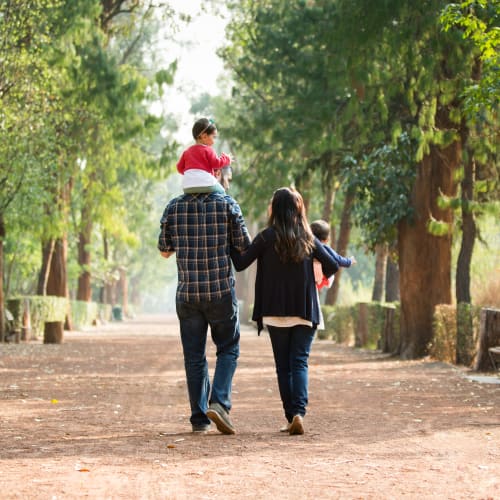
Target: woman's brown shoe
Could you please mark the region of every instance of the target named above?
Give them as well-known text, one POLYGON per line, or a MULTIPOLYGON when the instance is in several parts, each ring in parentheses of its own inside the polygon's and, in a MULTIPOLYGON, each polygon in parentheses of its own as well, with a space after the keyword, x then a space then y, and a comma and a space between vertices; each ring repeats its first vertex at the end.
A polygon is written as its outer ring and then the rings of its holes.
POLYGON ((304 434, 303 420, 302 416, 298 415, 294 415, 292 422, 289 425, 289 431, 290 435, 300 435, 304 434))

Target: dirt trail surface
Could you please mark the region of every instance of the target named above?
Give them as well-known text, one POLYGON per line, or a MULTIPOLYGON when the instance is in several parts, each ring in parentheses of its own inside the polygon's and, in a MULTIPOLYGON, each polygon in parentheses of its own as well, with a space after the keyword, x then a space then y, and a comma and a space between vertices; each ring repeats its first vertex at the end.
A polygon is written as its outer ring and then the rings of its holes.
MULTIPOLYGON (((472 382, 463 370, 430 360, 400 361, 383 355, 339 346, 330 341, 315 341, 310 360, 310 399, 304 436, 290 436, 278 430, 284 423, 268 335, 257 336, 253 327, 243 327, 240 359, 234 382, 232 418, 238 433, 232 437, 219 434, 215 429, 204 435, 191 433, 182 357, 176 317, 142 317, 84 332, 67 332, 62 345, 43 345, 39 343, 0 345, 0 498, 5 499, 285 499, 400 499, 500 499, 500 385, 472 382)), ((210 344, 209 359, 212 374, 214 363, 214 348, 210 344)))

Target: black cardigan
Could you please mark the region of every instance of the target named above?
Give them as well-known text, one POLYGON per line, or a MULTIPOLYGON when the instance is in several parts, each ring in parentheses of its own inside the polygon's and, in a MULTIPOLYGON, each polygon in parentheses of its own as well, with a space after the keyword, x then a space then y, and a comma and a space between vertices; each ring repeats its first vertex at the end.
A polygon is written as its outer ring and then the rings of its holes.
POLYGON ((320 319, 319 306, 312 262, 314 258, 321 262, 324 276, 331 277, 338 269, 338 264, 324 248, 320 241, 315 238, 315 247, 311 256, 298 263, 282 263, 274 247, 276 236, 274 227, 269 227, 257 235, 249 247, 242 254, 232 249, 231 257, 236 270, 240 271, 245 269, 257 258, 257 270, 255 286, 255 298, 252 319, 257 322, 259 334, 263 328, 262 317, 267 316, 297 316, 312 322, 314 329, 319 323, 320 319))

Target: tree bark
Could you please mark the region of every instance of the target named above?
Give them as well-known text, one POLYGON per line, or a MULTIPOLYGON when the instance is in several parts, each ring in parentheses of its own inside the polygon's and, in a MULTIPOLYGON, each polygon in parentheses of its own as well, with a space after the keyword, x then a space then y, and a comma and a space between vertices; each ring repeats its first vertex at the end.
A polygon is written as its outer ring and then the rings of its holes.
POLYGON ((77 299, 81 301, 90 302, 92 293, 91 286, 91 275, 90 271, 91 255, 89 248, 91 241, 91 236, 93 224, 92 223, 88 207, 85 205, 82 210, 81 216, 82 218, 78 244, 78 263, 82 271, 78 278, 77 299))
MULTIPOLYGON (((341 220, 339 235, 337 242, 336 251, 341 255, 345 255, 348 246, 352 224, 351 223, 351 213, 354 200, 354 195, 348 192, 345 197, 341 220)), ((335 305, 338 299, 339 287, 342 270, 340 267, 335 275, 335 279, 332 287, 328 290, 325 302, 328 305, 335 305)))
POLYGON ((474 161, 471 156, 465 163, 464 168, 464 176, 461 184, 462 237, 461 245, 457 262, 456 275, 456 299, 457 303, 471 303, 470 282, 470 268, 476 235, 476 226, 474 216, 469 204, 473 201, 473 192, 475 169, 474 161))
POLYGON ((479 341, 479 348, 476 361, 475 368, 476 371, 491 371, 493 368, 489 355, 488 348, 493 347, 500 346, 500 310, 485 308, 481 310, 481 315, 479 341))
MULTIPOLYGON (((68 297, 67 276, 66 268, 67 256, 67 239, 65 235, 57 239, 54 246, 53 256, 51 260, 50 267, 49 278, 47 282, 47 295, 51 295, 61 297, 68 297)), ((62 343, 63 337, 64 322, 46 322, 44 332, 44 343, 62 343)))
POLYGON ((336 190, 335 184, 333 178, 333 167, 329 168, 326 175, 325 174, 324 195, 324 202, 322 212, 322 219, 327 222, 331 221, 332 215, 333 205, 335 200, 336 190))
MULTIPOLYGON (((53 246, 52 257, 48 266, 48 278, 46 282, 46 294, 67 298, 69 301, 69 293, 67 279, 67 235, 64 231, 61 236, 53 241, 53 246)), ((65 321, 49 323, 45 323, 44 336, 44 343, 62 343, 64 327, 68 329, 72 328, 70 312, 68 309, 65 321)), ((58 216, 63 218, 66 226, 68 209, 70 200, 72 185, 72 180, 70 179, 58 190, 56 201, 59 208, 58 216)))
POLYGON ((399 270, 398 263, 392 259, 390 252, 387 259, 387 265, 385 283, 385 302, 396 302, 400 300, 399 281, 399 270))
POLYGON ((120 267, 119 272, 119 280, 118 285, 120 293, 121 304, 124 317, 129 317, 128 292, 128 279, 126 270, 124 267, 120 267))
POLYGON ((387 261, 388 255, 388 248, 387 244, 377 244, 375 250, 376 259, 375 266, 375 270, 374 283, 372 293, 372 301, 382 302, 384 295, 384 284, 386 276, 387 261))
POLYGON ((434 308, 437 304, 451 304, 451 247, 452 239, 451 230, 445 236, 434 236, 428 230, 427 224, 431 216, 451 224, 453 216, 451 209, 440 209, 436 203, 441 193, 454 197, 456 189, 454 174, 461 156, 461 143, 456 141, 446 147, 441 149, 432 145, 429 154, 425 156, 419 166, 412 194, 412 202, 414 210, 413 221, 406 219, 399 224, 398 240, 401 304, 401 358, 406 359, 417 358, 428 354, 428 346, 432 338, 432 327, 434 308))
POLYGON ((4 241, 6 234, 4 218, 2 213, 0 213, 0 342, 4 343, 5 339, 6 331, 4 311, 5 311, 5 301, 3 284, 4 282, 4 241))
POLYGON ((48 241, 42 242, 42 259, 41 268, 39 274, 37 289, 37 294, 43 296, 47 294, 47 284, 51 267, 51 263, 53 256, 55 244, 55 239, 51 239, 48 241))

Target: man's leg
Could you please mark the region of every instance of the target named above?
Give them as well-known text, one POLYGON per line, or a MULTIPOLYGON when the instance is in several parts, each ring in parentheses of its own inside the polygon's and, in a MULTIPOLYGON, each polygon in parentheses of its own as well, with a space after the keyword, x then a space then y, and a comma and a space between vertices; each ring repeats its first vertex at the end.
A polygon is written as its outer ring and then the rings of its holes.
POLYGON ((210 403, 219 403, 228 411, 232 408, 231 399, 232 381, 237 365, 237 360, 239 356, 239 350, 240 330, 238 314, 238 304, 234 294, 218 301, 212 302, 206 310, 206 316, 210 325, 212 339, 216 346, 216 364, 212 387, 212 392, 210 398, 210 403))
POLYGON ((236 369, 239 352, 239 342, 240 336, 237 301, 234 293, 218 301, 208 304, 205 312, 211 328, 212 339, 216 346, 216 363, 209 408, 207 412, 208 417, 216 424, 218 430, 225 434, 235 434, 235 429, 228 415, 231 408, 231 395, 233 375, 236 369))
POLYGON ((191 416, 190 421, 192 425, 197 427, 210 424, 210 421, 206 415, 208 407, 208 399, 210 391, 210 385, 206 355, 206 343, 208 324, 199 308, 196 304, 177 302, 176 307, 180 325, 181 339, 183 348, 186 377, 191 410, 191 416))

